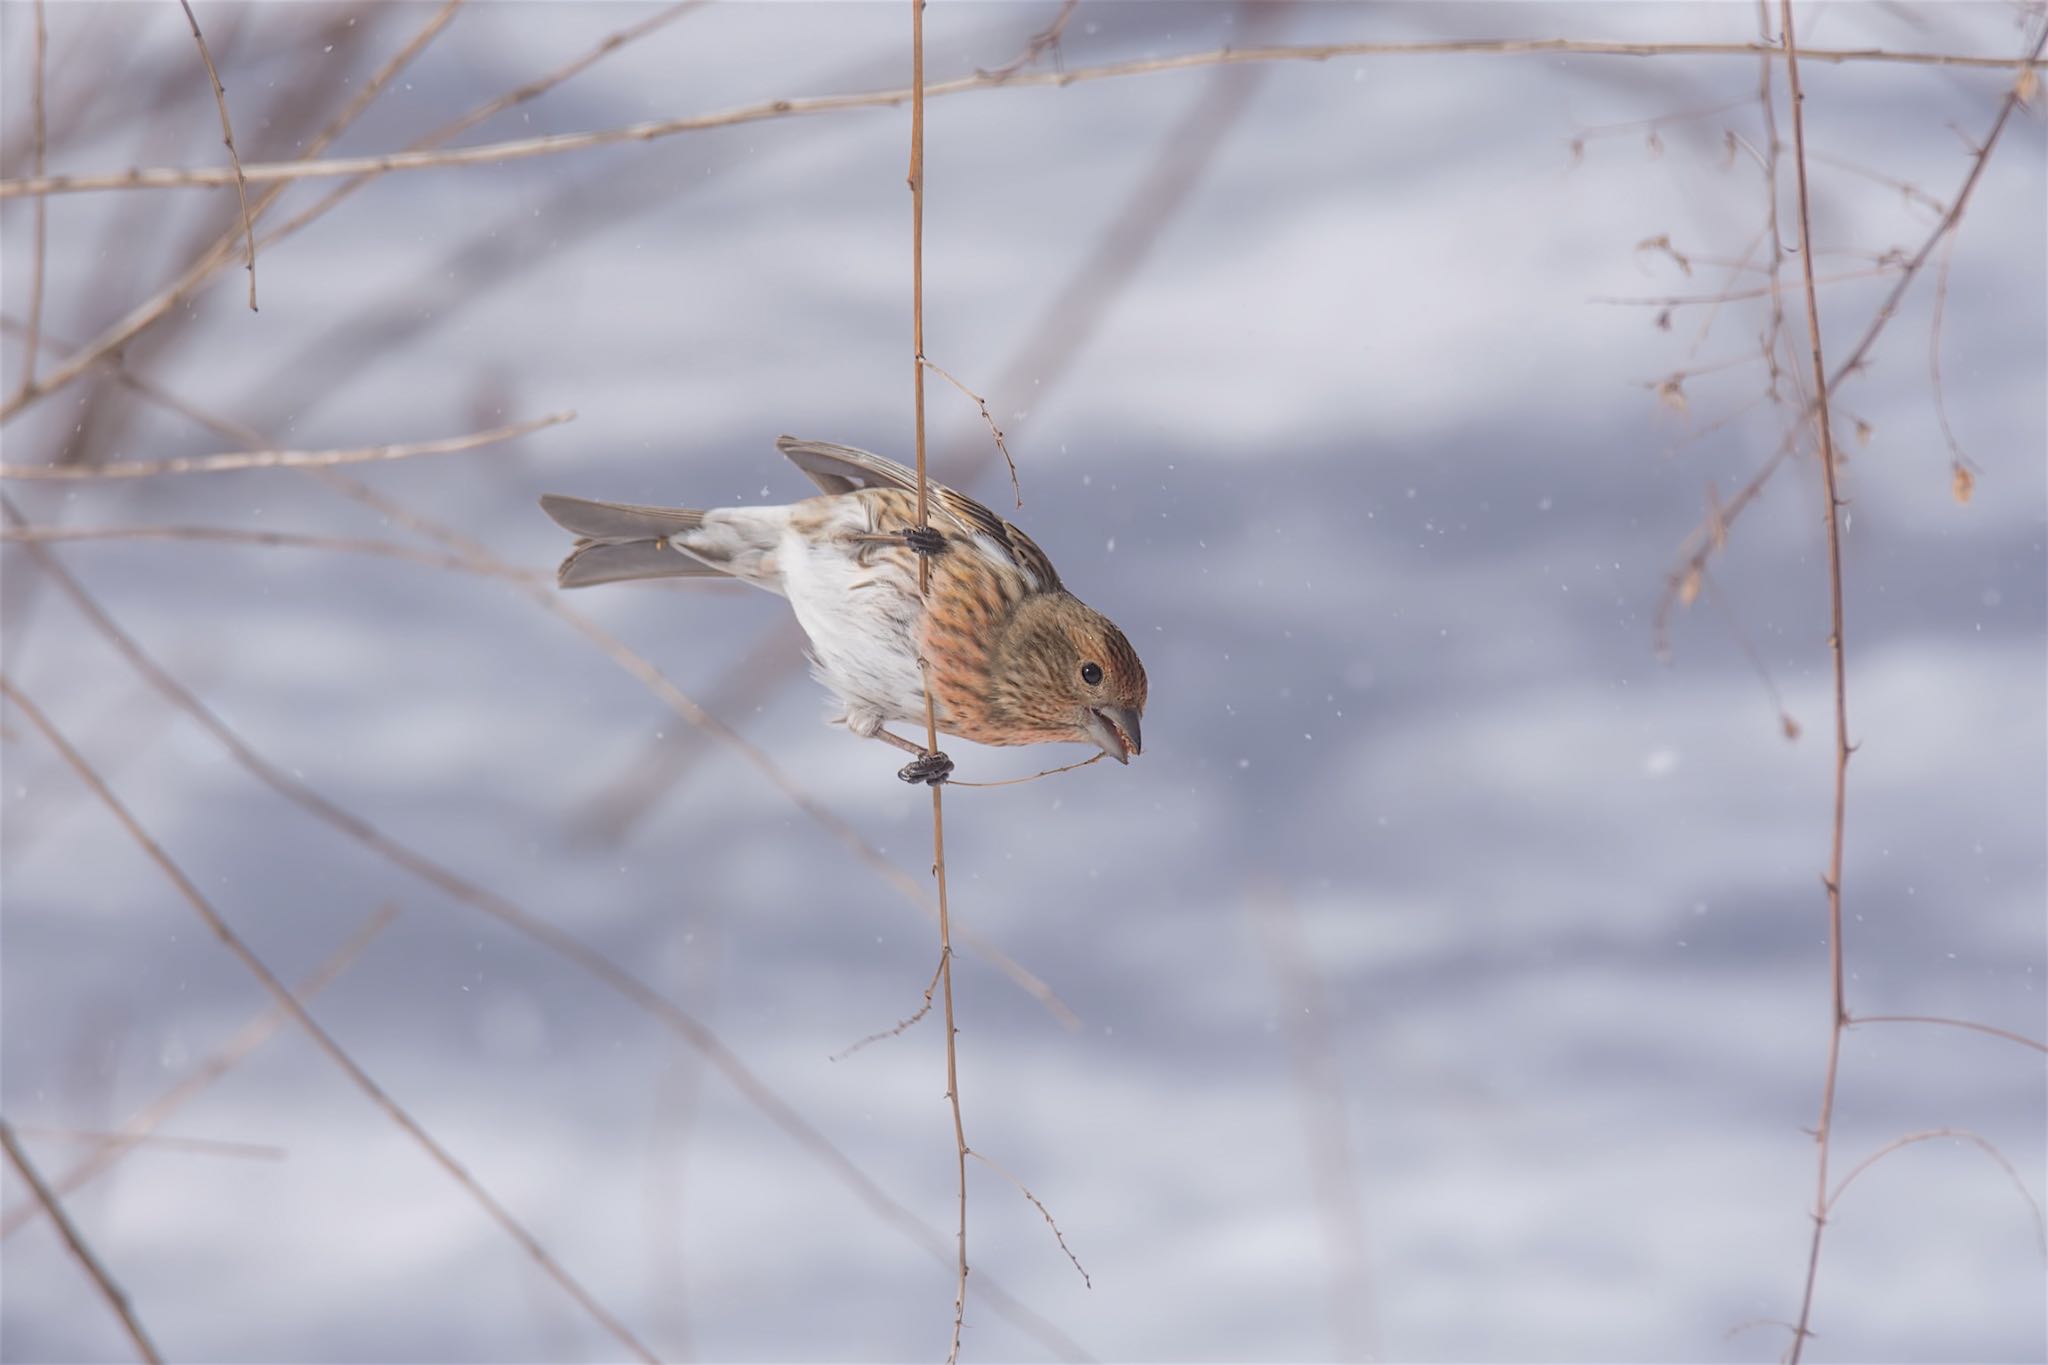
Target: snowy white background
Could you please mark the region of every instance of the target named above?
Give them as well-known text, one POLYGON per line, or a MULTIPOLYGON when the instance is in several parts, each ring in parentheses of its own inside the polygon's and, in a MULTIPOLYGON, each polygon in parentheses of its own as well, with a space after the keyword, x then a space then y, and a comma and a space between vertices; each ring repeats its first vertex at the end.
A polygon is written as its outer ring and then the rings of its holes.
MULTIPOLYGON (((1144 652, 1153 688, 1142 759, 947 801, 956 920, 1037 971, 1081 1019, 1070 1032, 977 954, 960 958, 961 1083, 969 1138, 1044 1196, 1094 1280, 1085 1290, 1035 1212, 991 1171, 973 1170, 972 1261, 1058 1333, 969 1302, 968 1358, 1239 1359, 1770 1360, 1798 1308, 1827 1017, 1824 895, 1831 768, 1826 583, 1815 468, 1790 468, 1736 528, 1715 580, 1806 732, 1790 744, 1734 633, 1703 597, 1657 661, 1651 618, 1680 540, 1779 440, 1753 363, 1690 382, 1682 414, 1643 386, 1684 365, 1703 312, 1597 304, 1597 296, 1713 293, 1729 272, 1633 249, 1660 233, 1697 258, 1738 256, 1762 224, 1761 177, 1722 134, 1761 138, 1751 58, 1354 57, 950 96, 929 106, 929 353, 991 398, 1023 471, 1023 524, 1144 652), (1149 250, 1099 289, 1100 326, 1016 357, 1201 108, 1246 102, 1149 250), (1334 1100, 1358 1197, 1332 1203, 1309 1158, 1334 1100), (1322 1035, 1336 1088, 1305 1097, 1289 1048, 1322 1035), (1272 924, 1313 969, 1319 1004, 1276 964, 1272 924), (1588 140, 1584 128, 1725 106, 1704 118, 1588 140)), ((161 699, 10 549, 5 670, 84 746, 167 849, 286 980, 305 974, 386 900, 401 914, 313 1011, 608 1306, 668 1356, 742 1360, 936 1358, 950 1326, 951 1135, 934 1024, 835 1063, 829 1056, 912 1008, 935 960, 930 921, 728 749, 701 738, 573 632, 498 582, 354 556, 153 542, 60 548, 118 619, 266 756, 377 826, 599 947, 705 1021, 750 1068, 927 1228, 937 1256, 881 1217, 658 1024, 565 963, 285 806, 161 699), (624 826, 601 803, 652 751, 690 765, 624 826)), ((367 471, 379 489, 545 570, 564 546, 532 501, 543 490, 671 504, 785 500, 808 490, 770 445, 783 430, 909 453, 907 113, 871 110, 747 125, 563 157, 387 177, 259 261, 260 315, 227 273, 168 342, 131 347, 130 364, 180 395, 304 449, 434 437, 571 406, 579 419, 511 446, 367 471)), ((1852 781, 1846 885, 1851 1007, 2048 1030, 2048 631, 2048 246, 2042 121, 2010 126, 1962 226, 1944 327, 1949 408, 1982 473, 1972 505, 1955 504, 1926 369, 1931 270, 1840 402, 1872 429, 1846 467, 1852 781)), ((70 1202, 168 1356, 191 1360, 569 1360, 619 1354, 322 1056, 287 1029, 165 1130, 283 1148, 266 1161, 145 1148, 70 1202)), ((254 985, 18 714, 6 717, 3 1113, 18 1125, 106 1129, 186 1074, 264 1005, 254 985)), ((1935 1142, 1879 1165, 1846 1198, 1824 1248, 1814 1360, 2041 1360, 2048 1352, 2042 1254, 2026 1204, 1981 1152, 1935 1142)), ((918 879, 929 858, 926 798, 894 781, 894 756, 829 729, 772 598, 655 586, 576 597, 918 879), (735 696, 735 661, 783 658, 735 696)), ((492 141, 903 82, 909 20, 897 4, 708 6, 464 140, 492 141)), ((1068 66, 1245 43, 1515 36, 1749 41, 1750 5, 1137 5, 1088 0, 1066 36, 1068 66)), ((52 170, 220 162, 216 113, 175 6, 51 5, 52 170)), ((1989 1137, 2041 1196, 2048 1083, 2038 1054, 1958 1030, 1869 1025, 1846 1042, 1835 1169, 1910 1131, 1956 1125, 1989 1137)), ((1817 63, 1806 71, 1811 145, 1949 198, 2011 73, 1817 63)), ((387 150, 652 13, 616 5, 494 4, 467 9, 339 148, 387 150)), ((226 191, 53 199, 47 329, 72 341, 110 324, 235 216, 226 191)), ((250 161, 293 154, 259 112, 283 89, 331 110, 432 11, 378 6, 325 52, 331 6, 203 7, 250 161)), ((32 519, 407 535, 296 475, 11 488, 32 519)), ((17 1360, 112 1360, 127 1352, 102 1304, 40 1221, 0 1249, 0 1353, 17 1360)), ((209 453, 223 440, 107 386, 77 385, 7 425, 7 461, 50 461, 83 423, 97 459, 209 453)), ((1806 43, 2018 53, 2026 11, 2004 4, 1812 6, 1806 43)), ((1815 236, 1831 253, 1917 247, 1933 219, 1884 183, 1817 162, 1815 236)), ((927 15, 933 80, 1005 62, 1057 7, 940 3, 927 15)), ((1007 484, 970 404, 932 387, 937 467, 1000 506, 1007 484)), ((29 8, 3 9, 7 174, 25 167, 29 8)), ((1827 345, 1846 354, 1890 280, 1826 287, 1827 345)), ((1763 304, 1723 308, 1695 362, 1753 356, 1763 304)), ((25 313, 29 212, 6 205, 5 310, 25 313)), ((1042 755, 950 745, 967 778, 1033 772, 1042 755)), ((61 1172, 82 1147, 31 1134, 37 1164, 61 1172)))

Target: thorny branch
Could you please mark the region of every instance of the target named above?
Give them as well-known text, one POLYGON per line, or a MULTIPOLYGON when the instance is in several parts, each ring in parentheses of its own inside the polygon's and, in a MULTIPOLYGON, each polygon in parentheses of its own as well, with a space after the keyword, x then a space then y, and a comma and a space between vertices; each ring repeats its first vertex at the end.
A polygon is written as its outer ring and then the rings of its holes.
POLYGON ((922 366, 939 375, 977 406, 982 419, 989 429, 997 449, 1004 458, 1012 484, 1015 503, 1019 509, 1023 506, 1017 468, 1006 442, 1005 435, 993 418, 986 399, 976 393, 950 372, 920 353, 919 358, 922 366))
MULTIPOLYGON (((930 783, 933 837, 933 871, 937 892, 940 957, 938 968, 945 1032, 946 1089, 956 1142, 956 1183, 958 1204, 956 1296, 947 1365, 955 1365, 960 1355, 969 1274, 966 1163, 969 1149, 964 1133, 959 1090, 949 896, 944 852, 943 783, 930 783)), ((912 202, 912 302, 916 499, 917 525, 928 529, 928 495, 925 383, 923 248, 925 95, 923 17, 926 0, 909 0, 912 13, 912 65, 910 153, 908 179, 912 202)), ((929 661, 919 658, 928 754, 939 751, 929 661)), ((930 557, 918 555, 919 593, 930 593, 930 557)))
POLYGON ((1806 1339, 1829 1204, 1828 1167, 1841 1048, 1848 1017, 1845 994, 1842 898, 1848 767, 1852 750, 1848 732, 1843 577, 1840 538, 1841 500, 1838 489, 1838 458, 1831 431, 1829 382, 1823 358, 1821 325, 1812 261, 1812 230, 1806 165, 1803 102, 1791 0, 1779 0, 1791 114, 1801 262, 1814 389, 1812 409, 1817 425, 1819 459, 1823 476, 1831 630, 1829 644, 1833 668, 1835 736, 1834 792, 1830 855, 1825 882, 1828 912, 1828 947, 1831 1001, 1828 1053, 1815 1135, 1818 1173, 1809 1257, 1801 1304, 1790 1352, 1791 1365, 1798 1365, 1806 1339))

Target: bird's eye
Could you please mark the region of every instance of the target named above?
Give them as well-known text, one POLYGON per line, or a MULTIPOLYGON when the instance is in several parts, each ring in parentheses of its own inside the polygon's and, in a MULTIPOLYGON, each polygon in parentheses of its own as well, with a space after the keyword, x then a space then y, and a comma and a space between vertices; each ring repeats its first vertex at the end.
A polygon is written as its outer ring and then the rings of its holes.
POLYGON ((1103 671, 1099 664, 1092 662, 1087 662, 1082 665, 1081 675, 1085 683, 1091 687, 1101 683, 1103 676, 1103 671))

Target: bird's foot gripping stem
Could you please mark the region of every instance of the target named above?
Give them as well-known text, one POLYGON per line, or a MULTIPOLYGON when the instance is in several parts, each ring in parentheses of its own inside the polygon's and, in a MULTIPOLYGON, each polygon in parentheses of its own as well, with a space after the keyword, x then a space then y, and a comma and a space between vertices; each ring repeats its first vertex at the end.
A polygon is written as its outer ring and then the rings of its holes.
POLYGON ((936 750, 924 753, 900 769, 898 775, 901 780, 914 785, 921 783, 930 786, 937 786, 947 781, 954 769, 954 762, 945 754, 936 750))
POLYGON ((946 548, 946 539, 942 533, 927 525, 908 528, 902 533, 904 543, 919 555, 930 556, 942 553, 946 548))

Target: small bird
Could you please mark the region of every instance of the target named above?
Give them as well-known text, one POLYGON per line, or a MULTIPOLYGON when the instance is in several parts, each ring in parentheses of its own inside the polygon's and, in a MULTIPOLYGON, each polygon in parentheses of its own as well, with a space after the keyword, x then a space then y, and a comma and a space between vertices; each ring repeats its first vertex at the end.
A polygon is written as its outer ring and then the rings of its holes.
POLYGON ((729 576, 786 597, 810 642, 813 672, 840 703, 832 721, 916 755, 898 774, 905 782, 941 784, 954 769, 950 758, 884 729, 889 722, 923 725, 925 660, 938 730, 992 746, 1064 741, 1091 743, 1123 764, 1139 751, 1148 680, 1135 650, 1114 623, 1067 592, 1043 550, 1016 527, 958 491, 928 481, 928 527, 918 525, 916 474, 897 463, 850 446, 782 437, 777 446, 823 493, 789 505, 695 510, 617 504, 546 494, 542 510, 580 539, 557 573, 563 589, 650 578, 729 576), (929 593, 920 591, 920 559, 929 565, 929 593))

